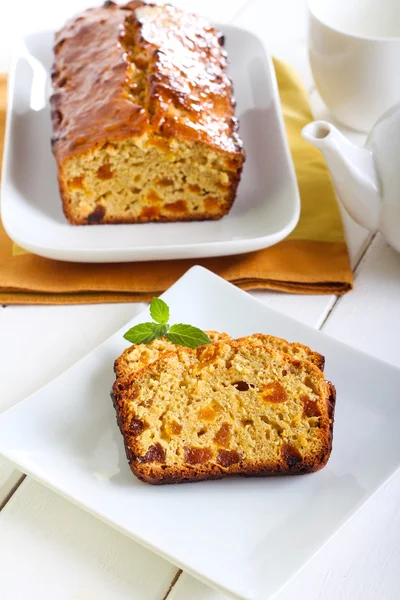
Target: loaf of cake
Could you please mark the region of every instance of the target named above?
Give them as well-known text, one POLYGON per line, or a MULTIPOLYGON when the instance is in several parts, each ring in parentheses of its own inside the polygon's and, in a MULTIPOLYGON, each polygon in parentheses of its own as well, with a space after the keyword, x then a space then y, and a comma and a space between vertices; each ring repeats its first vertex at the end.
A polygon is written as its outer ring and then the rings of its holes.
POLYGON ((57 165, 59 186, 65 215, 72 224, 124 223, 218 219, 228 212, 234 200, 244 160, 244 155, 235 117, 232 84, 227 74, 227 58, 222 34, 204 19, 167 5, 149 4, 135 0, 123 6, 107 1, 103 6, 90 9, 68 23, 56 34, 52 77, 53 91, 51 102, 53 130, 52 146, 57 165))
POLYGON ((155 484, 216 479, 233 475, 284 475, 308 473, 320 469, 326 464, 331 452, 335 396, 334 386, 326 381, 320 369, 309 361, 296 359, 262 344, 246 341, 222 340, 194 350, 179 347, 161 354, 159 358, 145 367, 126 376, 117 378, 113 388, 113 399, 130 466, 134 474, 144 481, 155 484))

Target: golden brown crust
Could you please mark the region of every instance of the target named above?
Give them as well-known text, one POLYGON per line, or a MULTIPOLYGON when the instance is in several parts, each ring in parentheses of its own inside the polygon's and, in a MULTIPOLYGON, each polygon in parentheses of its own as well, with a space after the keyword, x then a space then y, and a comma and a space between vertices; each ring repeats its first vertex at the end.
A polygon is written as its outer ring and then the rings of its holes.
POLYGON ((52 74, 53 92, 50 100, 52 113, 53 133, 52 144, 54 153, 58 163, 62 163, 67 157, 86 152, 111 139, 122 139, 143 133, 147 125, 147 116, 143 107, 134 103, 125 91, 128 77, 129 65, 125 59, 123 49, 118 42, 119 36, 130 7, 140 6, 143 2, 133 2, 121 8, 112 2, 106 2, 103 6, 86 10, 81 16, 70 21, 56 34, 54 51, 55 57, 52 74))
MULTIPOLYGON (((273 359, 277 358, 289 367, 305 371, 313 378, 321 402, 320 406, 327 408, 320 414, 319 436, 321 441, 318 452, 301 456, 295 447, 289 444, 283 445, 281 458, 273 463, 267 463, 255 460, 251 462, 244 457, 238 459, 228 451, 216 460, 197 465, 195 460, 190 464, 185 464, 178 467, 166 464, 162 448, 150 448, 150 455, 155 460, 146 460, 137 442, 138 425, 135 419, 132 429, 132 402, 138 394, 141 385, 145 385, 147 368, 133 375, 117 379, 113 387, 112 397, 117 416, 117 421, 123 436, 127 457, 132 471, 141 480, 154 484, 179 483, 221 478, 234 475, 249 476, 262 476, 291 475, 309 473, 321 469, 329 459, 332 447, 334 411, 336 396, 334 385, 325 381, 320 369, 311 363, 280 355, 265 347, 255 349, 252 345, 242 341, 232 341, 228 344, 236 351, 253 347, 253 352, 262 352, 273 359)), ((176 352, 168 352, 151 365, 154 370, 168 370, 170 357, 180 353, 183 361, 188 361, 188 373, 193 374, 196 369, 196 357, 186 349, 180 349, 176 352)), ((211 354, 218 352, 223 342, 218 342, 209 347, 211 354)), ((145 423, 140 422, 140 426, 147 427, 145 423)))
POLYGON ((192 140, 199 140, 231 155, 240 167, 242 160, 242 143, 238 136, 232 97, 232 85, 227 75, 227 59, 221 43, 222 35, 204 19, 169 6, 157 6, 136 0, 122 6, 107 1, 103 6, 86 10, 80 17, 69 21, 55 36, 55 61, 52 76, 54 92, 51 98, 52 117, 54 130, 53 149, 58 160, 91 150, 98 144, 148 133, 166 137, 177 136, 192 140), (129 88, 133 61, 149 68, 149 98, 145 106, 139 103, 139 97, 129 88), (139 39, 141 54, 135 58, 133 51, 139 39))
POLYGON ((240 163, 242 143, 237 134, 237 122, 234 115, 234 106, 232 84, 227 74, 227 56, 222 45, 223 35, 204 19, 168 5, 145 4, 130 13, 126 20, 125 31, 122 35, 122 44, 128 51, 129 59, 146 69, 149 83, 147 109, 152 130, 166 137, 178 136, 187 139, 201 141, 230 154, 233 161, 240 163), (140 54, 135 49, 136 45, 140 45, 140 54))
POLYGON ((297 342, 288 342, 281 338, 261 333, 257 333, 250 336, 250 340, 258 341, 263 344, 271 346, 278 349, 283 352, 288 353, 292 356, 298 354, 300 358, 308 360, 315 365, 322 371, 324 370, 325 360, 324 356, 305 345, 297 342))

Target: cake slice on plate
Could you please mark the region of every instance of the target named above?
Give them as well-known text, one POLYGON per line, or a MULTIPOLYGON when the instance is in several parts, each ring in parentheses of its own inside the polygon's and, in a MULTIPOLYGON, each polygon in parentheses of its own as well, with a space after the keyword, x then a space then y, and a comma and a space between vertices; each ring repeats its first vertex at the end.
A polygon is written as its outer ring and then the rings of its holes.
POLYGON ((326 464, 331 452, 335 393, 333 385, 326 381, 320 369, 309 361, 291 357, 268 346, 244 340, 222 340, 193 350, 177 347, 173 350, 161 353, 160 357, 140 370, 117 378, 113 388, 113 399, 131 470, 142 480, 156 484, 216 479, 232 475, 278 475, 307 473, 318 470, 326 464))

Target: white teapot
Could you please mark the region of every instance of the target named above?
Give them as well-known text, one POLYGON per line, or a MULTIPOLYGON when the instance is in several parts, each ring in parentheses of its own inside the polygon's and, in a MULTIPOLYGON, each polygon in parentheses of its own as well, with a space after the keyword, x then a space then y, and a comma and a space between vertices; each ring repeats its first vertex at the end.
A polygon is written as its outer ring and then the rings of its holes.
POLYGON ((316 121, 309 124, 302 130, 302 136, 310 143, 321 150, 327 162, 338 195, 349 214, 362 226, 371 230, 379 229, 389 244, 400 253, 400 104, 397 104, 382 116, 373 128, 367 139, 365 147, 361 148, 353 144, 333 125, 324 121, 316 121))

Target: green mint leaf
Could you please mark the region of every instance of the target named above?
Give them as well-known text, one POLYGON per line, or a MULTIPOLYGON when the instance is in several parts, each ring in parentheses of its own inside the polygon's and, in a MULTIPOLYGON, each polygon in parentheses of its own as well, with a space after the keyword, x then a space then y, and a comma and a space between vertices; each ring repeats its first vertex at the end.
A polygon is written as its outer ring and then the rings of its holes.
POLYGON ((210 339, 206 333, 199 329, 190 325, 182 324, 176 324, 171 326, 165 336, 172 342, 179 345, 191 348, 195 348, 202 345, 211 343, 210 339))
POLYGON ((159 334, 159 327, 156 323, 148 322, 139 324, 133 327, 126 332, 123 337, 130 342, 134 344, 146 344, 151 342, 165 333, 159 334))
POLYGON ((169 325, 167 324, 155 324, 154 322, 155 327, 154 332, 155 330, 156 338, 159 338, 165 336, 169 329, 169 325))
POLYGON ((150 314, 153 320, 161 324, 167 324, 169 319, 170 313, 168 305, 164 301, 159 298, 153 298, 150 305, 150 314))

